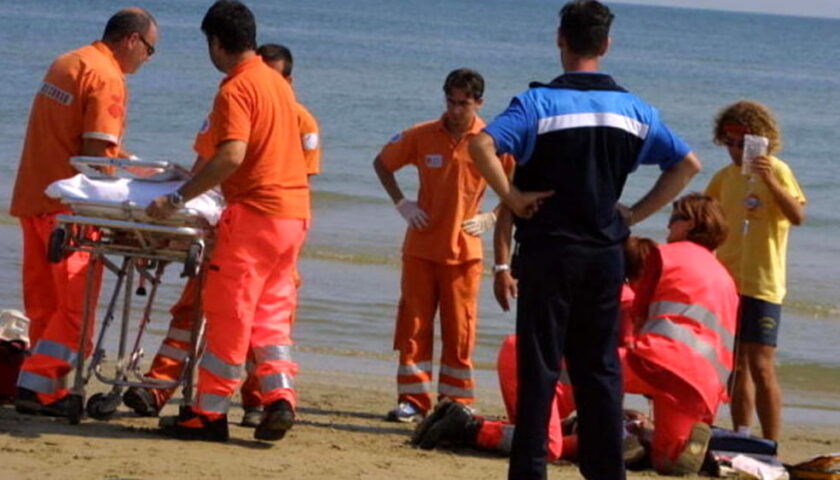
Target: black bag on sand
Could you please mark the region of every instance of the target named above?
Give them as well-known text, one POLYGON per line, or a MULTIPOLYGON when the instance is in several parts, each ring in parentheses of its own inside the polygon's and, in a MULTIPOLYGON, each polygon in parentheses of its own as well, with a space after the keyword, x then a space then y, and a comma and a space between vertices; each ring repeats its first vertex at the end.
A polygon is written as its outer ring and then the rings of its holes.
POLYGON ((16 395, 16 385, 22 363, 29 354, 24 341, 20 340, 11 340, 0 339, 0 404, 12 402, 16 395))

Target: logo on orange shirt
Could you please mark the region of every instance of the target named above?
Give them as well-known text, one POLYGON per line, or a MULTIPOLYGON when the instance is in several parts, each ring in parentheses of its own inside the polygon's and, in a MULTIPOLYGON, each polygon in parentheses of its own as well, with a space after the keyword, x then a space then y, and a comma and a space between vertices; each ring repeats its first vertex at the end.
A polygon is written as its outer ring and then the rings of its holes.
POLYGON ((114 118, 122 118, 124 114, 123 106, 119 103, 114 103, 109 106, 107 110, 110 115, 114 118))
POLYGON ((203 122, 198 133, 203 134, 208 132, 210 127, 210 120, 208 116, 203 122))
POLYGON ((430 154, 426 156, 426 165, 430 168, 441 168, 443 161, 443 156, 440 154, 430 154))

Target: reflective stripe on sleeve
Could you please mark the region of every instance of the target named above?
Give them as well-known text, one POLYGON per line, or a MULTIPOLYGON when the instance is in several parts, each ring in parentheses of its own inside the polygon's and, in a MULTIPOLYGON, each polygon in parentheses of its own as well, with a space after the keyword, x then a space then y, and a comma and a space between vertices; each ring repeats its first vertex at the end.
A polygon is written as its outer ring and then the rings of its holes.
POLYGON ((239 365, 226 363, 219 359, 216 355, 207 350, 204 354, 200 363, 200 367, 219 377, 231 380, 239 380, 243 372, 243 365, 239 363, 239 365))

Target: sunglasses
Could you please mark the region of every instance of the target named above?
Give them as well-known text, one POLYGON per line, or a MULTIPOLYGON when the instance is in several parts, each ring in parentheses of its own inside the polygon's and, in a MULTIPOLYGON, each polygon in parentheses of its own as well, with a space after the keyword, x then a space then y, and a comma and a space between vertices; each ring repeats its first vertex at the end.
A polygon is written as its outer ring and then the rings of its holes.
POLYGON ((150 58, 156 51, 155 47, 148 42, 144 37, 143 35, 138 32, 138 37, 142 43, 143 43, 146 48, 147 54, 150 58))

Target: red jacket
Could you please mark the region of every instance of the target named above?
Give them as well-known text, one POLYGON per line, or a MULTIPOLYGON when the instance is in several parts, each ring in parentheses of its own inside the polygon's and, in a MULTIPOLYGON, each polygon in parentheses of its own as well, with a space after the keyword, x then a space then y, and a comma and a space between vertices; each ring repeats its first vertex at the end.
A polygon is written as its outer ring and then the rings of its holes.
POLYGON ((684 241, 662 245, 647 258, 643 279, 636 298, 636 317, 644 320, 638 327, 632 353, 659 366, 682 379, 702 397, 710 413, 714 415, 720 402, 727 400, 726 385, 733 366, 733 355, 739 299, 734 282, 726 270, 709 250, 692 242, 684 241))

